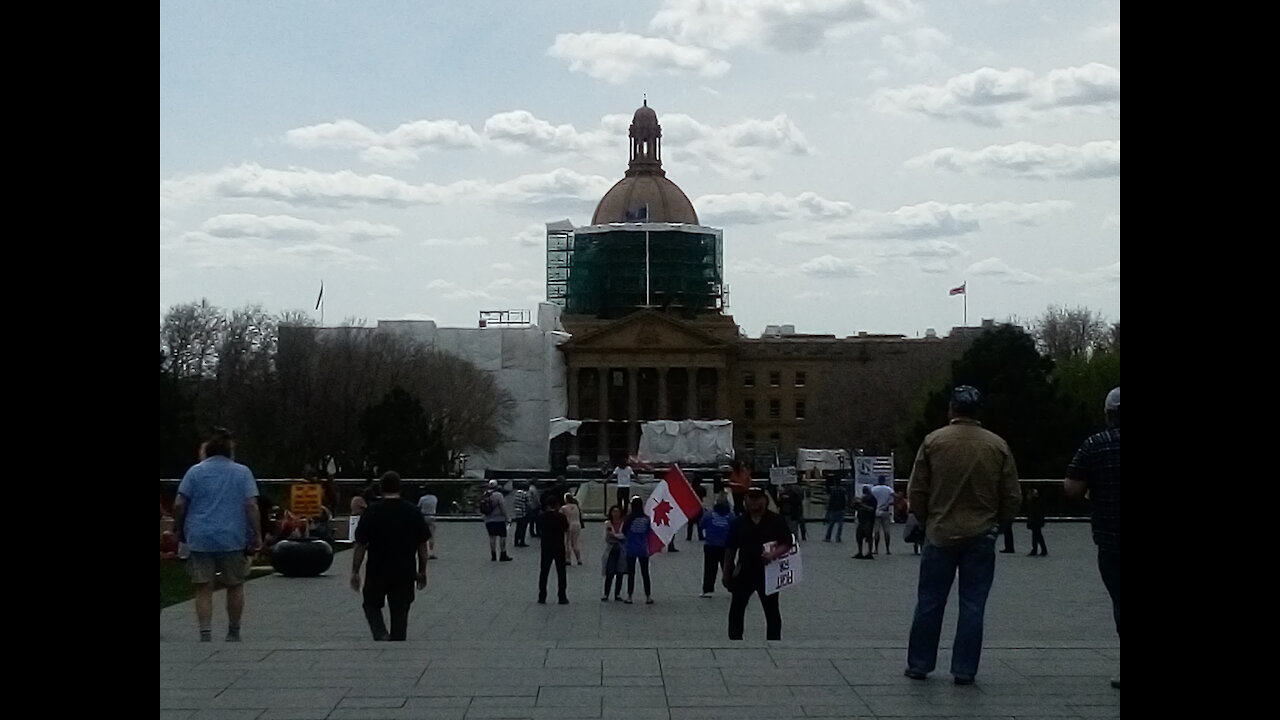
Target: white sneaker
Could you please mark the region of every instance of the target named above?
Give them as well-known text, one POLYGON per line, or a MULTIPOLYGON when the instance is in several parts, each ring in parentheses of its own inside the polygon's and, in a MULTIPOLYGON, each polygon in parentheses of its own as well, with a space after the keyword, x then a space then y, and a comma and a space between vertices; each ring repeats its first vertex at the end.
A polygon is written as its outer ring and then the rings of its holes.
POLYGON ((704 592, 699 595, 700 598, 709 598, 713 597, 712 593, 708 593, 704 592))
POLYGON ((1120 689, 1120 674, 1118 671, 1115 676, 1111 678, 1110 682, 1111 686, 1116 689, 1120 689))

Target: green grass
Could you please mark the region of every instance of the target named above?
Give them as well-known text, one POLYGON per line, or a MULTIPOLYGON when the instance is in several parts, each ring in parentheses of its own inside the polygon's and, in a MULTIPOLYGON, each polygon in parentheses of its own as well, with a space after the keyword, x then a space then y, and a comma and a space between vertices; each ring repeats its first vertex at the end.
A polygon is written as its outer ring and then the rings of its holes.
MULTIPOLYGON (((161 608, 166 607, 189 600, 194 597, 194 593, 185 564, 177 560, 161 560, 160 565, 161 608)), ((274 570, 270 566, 253 568, 250 573, 249 580, 273 574, 274 570)), ((352 547, 347 544, 338 544, 335 548, 335 555, 352 547)))

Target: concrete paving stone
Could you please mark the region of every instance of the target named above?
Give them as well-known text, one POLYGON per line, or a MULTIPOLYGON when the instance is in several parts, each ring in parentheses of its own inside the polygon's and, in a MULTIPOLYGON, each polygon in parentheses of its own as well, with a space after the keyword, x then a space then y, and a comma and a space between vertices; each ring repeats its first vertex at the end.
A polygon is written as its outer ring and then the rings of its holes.
POLYGON ((407 697, 404 705, 405 709, 414 709, 433 710, 441 708, 467 708, 474 704, 474 700, 468 697, 458 696, 440 697, 407 697))
POLYGON ((601 671, 584 668, 526 668, 515 672, 508 670, 485 668, 438 670, 429 668, 419 684, 449 685, 454 684, 481 684, 488 682, 498 685, 506 683, 518 683, 523 685, 546 686, 581 686, 592 685, 599 686, 601 681, 601 671))
POLYGON ((1089 704, 1069 703, 1069 707, 1081 717, 1088 718, 1116 718, 1120 717, 1120 712, 1119 691, 1116 691, 1116 697, 1113 703, 1101 704, 1089 704))
POLYGON ((742 707, 762 704, 769 705, 798 703, 798 701, 787 688, 770 688, 753 686, 736 689, 723 695, 677 695, 668 693, 666 704, 670 707, 742 707))
POLYGON ((327 720, 463 720, 467 712, 466 708, 458 707, 454 708, 422 709, 394 708, 358 708, 336 709, 329 713, 327 720))
POLYGON ((196 711, 191 717, 191 720, 256 720, 266 711, 260 708, 258 709, 204 709, 196 711))
POLYGON ((830 665, 823 667, 809 669, 787 668, 758 669, 754 668, 720 668, 726 684, 755 684, 769 686, 825 685, 847 685, 846 679, 830 665))
POLYGON ((723 706, 689 707, 670 707, 671 720, 709 720, 719 718, 731 719, 746 718, 758 718, 772 720, 783 718, 803 717, 803 708, 797 704, 790 704, 782 705, 774 704, 770 705, 736 706, 730 707, 723 706))
POLYGON ((1117 663, 1106 659, 1085 661, 1049 661, 1027 660, 1011 660, 1006 663, 1014 671, 1029 678, 1034 678, 1043 676, 1054 677, 1079 676, 1104 676, 1109 677, 1117 671, 1117 663))
POLYGON ((708 648, 689 648, 685 649, 673 648, 662 648, 657 651, 665 675, 669 668, 680 667, 719 667, 713 650, 708 648))
POLYGON ((467 720, 494 719, 525 720, 571 720, 597 718, 601 718, 600 709, 575 707, 573 708, 473 708, 468 710, 465 716, 467 720))
POLYGON ((255 663, 263 660, 275 652, 270 649, 240 648, 234 648, 228 649, 224 648, 217 651, 212 655, 204 660, 202 664, 239 663, 255 663))
POLYGON ((350 689, 346 697, 409 697, 419 692, 421 688, 417 681, 406 679, 376 681, 361 681, 350 689))
POLYGON ((429 670, 478 669, 503 670, 520 669, 543 666, 545 661, 541 650, 535 658, 528 655, 485 650, 478 652, 471 651, 441 655, 432 658, 428 667, 429 670))
POLYGON ((806 717, 821 717, 825 718, 855 716, 871 717, 872 713, 868 705, 860 700, 851 699, 844 702, 832 703, 803 703, 802 707, 806 717))
POLYGON ((343 698, 337 705, 337 709, 356 708, 399 708, 404 706, 407 699, 405 696, 395 697, 353 697, 349 696, 343 698))
POLYGON ((664 707, 613 709, 605 707, 601 717, 605 720, 670 720, 670 711, 664 707))
POLYGON ((169 689, 216 689, 221 690, 227 688, 247 672, 242 670, 228 671, 201 671, 197 670, 184 675, 162 679, 162 687, 169 689))
POLYGON ((162 709, 159 713, 160 720, 189 720, 196 710, 189 710, 185 709, 181 710, 168 710, 162 709))
POLYGON ((281 689, 270 690, 260 689, 245 690, 229 689, 222 692, 211 702, 214 708, 334 708, 337 704, 348 692, 348 688, 281 689))
POLYGON ((221 690, 217 688, 177 689, 160 688, 159 698, 161 710, 199 709, 208 706, 210 702, 221 690))
POLYGON ((624 674, 612 675, 605 673, 602 677, 602 685, 608 687, 653 686, 664 686, 664 678, 660 675, 630 675, 624 674))
POLYGON ((537 707, 583 707, 600 709, 604 688, 600 687, 579 687, 561 686, 557 687, 545 686, 540 689, 535 705, 537 707))
POLYGON ((720 674, 716 671, 713 676, 664 676, 664 686, 668 695, 724 696, 728 694, 728 688, 720 674))
POLYGON ((629 708, 664 707, 668 704, 665 688, 632 687, 634 688, 606 688, 607 692, 602 695, 604 710, 629 708), (619 689, 623 692, 615 692, 619 689))
POLYGON ((329 666, 339 663, 344 665, 352 663, 371 663, 379 659, 382 654, 381 649, 303 650, 286 649, 272 651, 267 659, 271 662, 289 665, 297 663, 308 663, 329 666))
POLYGON ((472 698, 469 708, 483 707, 528 708, 536 707, 537 695, 533 696, 492 697, 480 696, 472 698))
POLYGON ((483 696, 501 697, 510 696, 522 696, 537 697, 539 686, 535 684, 512 684, 480 679, 464 683, 436 683, 425 680, 406 694, 412 697, 437 697, 460 696, 472 697, 483 696))
POLYGON ((330 710, 324 709, 290 708, 269 708, 259 716, 258 720, 327 720, 330 710))
POLYGON ((773 668, 777 667, 768 649, 735 649, 717 648, 713 652, 718 667, 725 668, 747 667, 752 668, 773 668))

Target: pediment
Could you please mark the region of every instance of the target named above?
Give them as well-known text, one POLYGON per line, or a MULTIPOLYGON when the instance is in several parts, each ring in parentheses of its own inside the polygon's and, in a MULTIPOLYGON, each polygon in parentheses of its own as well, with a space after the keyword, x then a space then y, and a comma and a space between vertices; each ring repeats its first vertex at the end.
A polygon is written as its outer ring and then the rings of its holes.
POLYGON ((728 343, 698 328, 656 312, 647 311, 633 314, 585 334, 574 337, 562 346, 566 350, 632 350, 636 349, 657 350, 722 350, 728 347, 728 343))

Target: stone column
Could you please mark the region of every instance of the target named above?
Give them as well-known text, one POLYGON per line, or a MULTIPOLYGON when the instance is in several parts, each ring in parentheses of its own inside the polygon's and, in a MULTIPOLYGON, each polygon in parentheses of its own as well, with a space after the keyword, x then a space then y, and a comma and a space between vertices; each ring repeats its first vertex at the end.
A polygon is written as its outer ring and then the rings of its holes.
POLYGON ((657 367, 658 375, 658 402, 657 407, 659 419, 669 419, 668 414, 667 379, 668 367, 657 367))
POLYGON ((599 406, 599 444, 598 456, 602 462, 610 461, 608 438, 608 367, 598 368, 599 406))
POLYGON ((717 368, 715 371, 716 385, 716 405, 714 415, 721 419, 728 419, 732 417, 732 413, 730 408, 728 388, 729 374, 725 368, 717 368))
POLYGON ((568 394, 568 418, 573 419, 581 419, 579 412, 579 388, 580 376, 582 372, 582 368, 574 368, 568 373, 569 387, 567 388, 568 394))
POLYGON ((639 372, 637 367, 632 366, 627 368, 628 383, 628 453, 634 453, 638 448, 639 426, 638 387, 639 372))
POLYGON ((687 406, 688 414, 690 419, 699 419, 697 396, 697 379, 698 367, 690 367, 686 370, 688 379, 687 390, 687 406))

